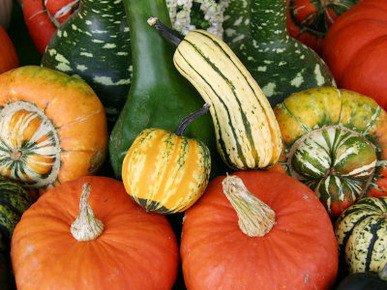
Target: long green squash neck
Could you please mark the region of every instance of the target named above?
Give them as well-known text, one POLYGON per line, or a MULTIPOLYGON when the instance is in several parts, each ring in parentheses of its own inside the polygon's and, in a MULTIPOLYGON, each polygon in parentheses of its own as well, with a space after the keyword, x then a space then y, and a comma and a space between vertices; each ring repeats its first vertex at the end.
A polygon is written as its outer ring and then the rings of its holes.
POLYGON ((289 34, 287 28, 287 15, 286 11, 287 7, 286 0, 257 0, 255 1, 251 1, 251 10, 250 15, 251 19, 250 24, 250 35, 252 39, 256 39, 263 43, 272 41, 276 39, 283 40, 287 38, 285 37, 289 34))
POLYGON ((173 52, 175 48, 164 39, 160 34, 147 24, 147 18, 155 16, 165 23, 170 27, 170 20, 167 8, 164 0, 143 1, 139 0, 124 0, 124 5, 128 19, 131 33, 133 64, 133 71, 134 75, 133 84, 139 86, 143 83, 145 86, 149 86, 149 79, 160 79, 169 75, 171 71, 175 70, 172 59, 173 52), (152 67, 158 67, 157 71, 150 69, 152 67), (170 60, 167 56, 171 56, 170 60))

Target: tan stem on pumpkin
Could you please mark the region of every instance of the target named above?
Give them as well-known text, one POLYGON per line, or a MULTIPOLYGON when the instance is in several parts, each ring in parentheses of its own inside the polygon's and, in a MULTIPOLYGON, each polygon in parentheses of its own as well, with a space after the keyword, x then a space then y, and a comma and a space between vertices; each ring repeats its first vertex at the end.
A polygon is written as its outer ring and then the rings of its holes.
POLYGON ((241 178, 234 175, 227 175, 222 182, 224 193, 234 208, 239 218, 238 224, 242 232, 250 237, 261 237, 268 233, 275 224, 275 212, 266 204, 260 200, 250 192, 248 190, 245 186, 241 178))
POLYGON ((90 194, 91 188, 90 184, 84 183, 82 189, 82 194, 80 200, 80 213, 76 219, 71 226, 71 232, 74 238, 79 241, 86 241, 95 240, 102 232, 104 228, 103 222, 95 217, 88 201, 88 198, 90 194))

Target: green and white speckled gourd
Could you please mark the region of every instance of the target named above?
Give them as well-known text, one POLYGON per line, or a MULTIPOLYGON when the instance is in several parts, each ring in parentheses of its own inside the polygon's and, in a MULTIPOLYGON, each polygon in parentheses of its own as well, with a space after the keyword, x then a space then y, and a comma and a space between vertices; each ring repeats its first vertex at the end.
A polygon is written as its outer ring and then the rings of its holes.
POLYGON ((50 41, 42 58, 42 65, 72 75, 78 75, 88 83, 94 90, 103 104, 109 121, 115 121, 126 100, 132 77, 132 65, 129 28, 122 0, 81 0, 79 10, 59 28, 50 41))
POLYGON ((223 26, 225 32, 224 39, 238 56, 258 83, 272 106, 282 101, 292 93, 311 88, 325 86, 336 86, 333 76, 325 63, 314 51, 289 35, 287 28, 286 0, 231 0, 224 14, 225 19, 223 26))

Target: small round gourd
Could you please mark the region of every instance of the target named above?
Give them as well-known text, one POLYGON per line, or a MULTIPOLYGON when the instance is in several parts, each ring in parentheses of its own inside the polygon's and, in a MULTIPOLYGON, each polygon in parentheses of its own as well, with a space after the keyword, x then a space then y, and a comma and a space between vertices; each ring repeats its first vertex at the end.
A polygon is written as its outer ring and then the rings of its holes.
POLYGON ((157 128, 151 128, 143 130, 136 138, 127 153, 124 159, 122 169, 122 177, 127 193, 139 204, 147 211, 165 214, 181 212, 185 210, 195 203, 203 193, 208 183, 211 169, 211 160, 209 150, 205 143, 199 140, 182 136, 185 127, 195 118, 208 110, 208 106, 204 106, 203 108, 183 119, 175 132, 157 128))
POLYGON ((349 207, 340 215, 335 224, 335 233, 338 243, 341 260, 346 262, 349 273, 365 272, 369 271, 380 272, 387 262, 387 196, 380 197, 368 197, 360 199, 353 205, 349 207))
POLYGON ((376 196, 387 195, 386 177, 387 171, 386 163, 387 157, 387 114, 373 99, 349 90, 341 90, 331 87, 319 87, 292 94, 280 104, 275 107, 274 111, 280 126, 285 145, 283 153, 278 164, 290 175, 306 184, 313 190, 323 203, 332 217, 336 219, 344 209, 351 205, 360 197, 367 195, 376 196))

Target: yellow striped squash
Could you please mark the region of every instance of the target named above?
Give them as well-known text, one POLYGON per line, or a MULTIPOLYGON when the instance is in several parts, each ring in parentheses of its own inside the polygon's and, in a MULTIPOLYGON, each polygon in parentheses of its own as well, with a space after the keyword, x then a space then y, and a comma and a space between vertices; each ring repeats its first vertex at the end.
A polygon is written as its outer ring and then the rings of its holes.
POLYGON ((123 162, 122 173, 123 182, 126 190, 131 197, 147 211, 155 212, 163 214, 169 214, 184 211, 196 202, 196 201, 203 193, 208 183, 211 166, 210 152, 205 144, 199 140, 177 135, 173 132, 167 130, 155 128, 150 128, 142 131, 136 138, 126 154, 123 162))
MULTIPOLYGON (((174 63, 179 72, 190 81, 201 95, 205 102, 211 105, 210 110, 215 129, 218 150, 225 163, 232 168, 243 170, 267 167, 276 163, 282 150, 282 144, 281 133, 273 111, 268 100, 257 83, 242 63, 224 41, 215 35, 205 30, 192 30, 178 44, 174 56, 174 63)), ((155 28, 160 25, 159 20, 155 28)), ((152 21, 147 21, 152 25, 152 21)))

